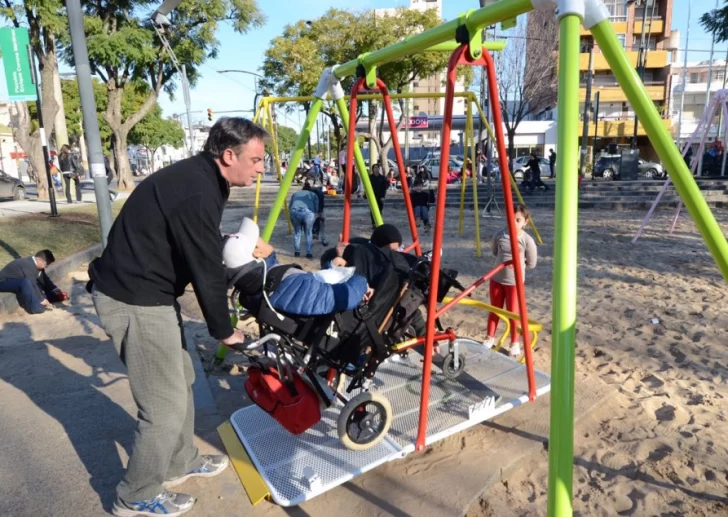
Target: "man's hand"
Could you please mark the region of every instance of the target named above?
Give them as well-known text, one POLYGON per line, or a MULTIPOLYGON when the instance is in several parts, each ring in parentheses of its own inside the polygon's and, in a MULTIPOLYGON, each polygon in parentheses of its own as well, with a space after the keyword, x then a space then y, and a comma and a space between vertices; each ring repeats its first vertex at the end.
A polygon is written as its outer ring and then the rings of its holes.
POLYGON ((364 296, 363 300, 367 302, 371 300, 375 293, 375 289, 368 287, 368 288, 364 296))
POLYGON ((231 347, 234 345, 243 343, 245 341, 245 337, 243 333, 238 329, 234 329, 233 334, 229 337, 220 341, 226 346, 231 347))

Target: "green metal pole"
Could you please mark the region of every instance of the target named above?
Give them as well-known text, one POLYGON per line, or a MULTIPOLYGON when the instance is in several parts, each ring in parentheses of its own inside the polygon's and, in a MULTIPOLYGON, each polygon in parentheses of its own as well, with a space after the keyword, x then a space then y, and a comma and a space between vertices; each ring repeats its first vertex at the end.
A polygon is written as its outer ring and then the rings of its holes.
MULTIPOLYGON (((435 45, 426 50, 428 52, 451 52, 461 45, 454 40, 435 45)), ((484 49, 491 51, 503 51, 506 45, 506 41, 484 41, 482 45, 484 49)))
POLYGON ((300 162, 310 135, 310 133, 314 126, 323 103, 323 99, 315 98, 311 104, 303 127, 285 175, 283 178, 277 195, 268 217, 264 230, 261 236, 265 241, 269 241, 275 228, 276 223, 285 202, 297 168, 300 162))
POLYGON ((552 323, 552 376, 549 451, 549 478, 548 517, 566 517, 572 514, 575 340, 577 293, 578 177, 578 163, 579 87, 580 17, 576 15, 566 15, 560 19, 559 62, 558 128, 557 143, 560 158, 557 162, 559 180, 556 185, 556 204, 554 250, 554 269, 552 323))
MULTIPOLYGON (((375 51, 368 54, 360 60, 356 59, 335 67, 334 74, 339 79, 355 74, 358 65, 362 64, 367 68, 384 64, 411 55, 421 52, 425 52, 433 46, 451 41, 462 19, 458 18, 380 50, 375 51)), ((471 12, 468 16, 469 26, 481 28, 505 20, 513 18, 533 10, 532 0, 508 0, 497 2, 489 6, 471 12)))
MULTIPOLYGON (((361 152, 358 141, 354 141, 354 145, 355 161, 359 175, 365 190, 366 196, 376 224, 378 226, 382 225, 383 221, 381 213, 375 199, 374 193, 371 184, 365 161, 361 152)), ((341 118, 344 129, 348 132, 349 124, 349 111, 344 97, 336 100, 337 109, 341 118)))
POLYGON ((626 54, 609 22, 605 20, 594 26, 591 30, 593 36, 627 98, 630 104, 634 109, 651 142, 695 223, 701 233, 723 276, 728 282, 728 243, 704 198, 695 180, 690 172, 654 104, 647 94, 635 70, 629 62, 626 54))

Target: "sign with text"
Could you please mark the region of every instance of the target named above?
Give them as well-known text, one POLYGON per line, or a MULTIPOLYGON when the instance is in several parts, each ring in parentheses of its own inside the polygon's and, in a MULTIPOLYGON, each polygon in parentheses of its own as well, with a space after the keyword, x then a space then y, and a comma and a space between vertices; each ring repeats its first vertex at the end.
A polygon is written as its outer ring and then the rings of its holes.
POLYGON ((408 126, 411 129, 428 129, 428 120, 427 116, 415 116, 413 117, 409 117, 408 126))
POLYGON ((0 68, 0 79, 0 100, 11 101, 33 101, 37 100, 36 88, 32 78, 29 50, 29 34, 26 28, 0 28, 0 49, 2 64, 0 68))

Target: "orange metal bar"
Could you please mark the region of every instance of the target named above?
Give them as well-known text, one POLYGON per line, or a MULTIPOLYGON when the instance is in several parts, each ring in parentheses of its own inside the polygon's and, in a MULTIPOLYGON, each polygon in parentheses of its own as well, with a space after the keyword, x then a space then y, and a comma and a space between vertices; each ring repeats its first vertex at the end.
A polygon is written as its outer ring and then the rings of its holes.
POLYGON ((349 127, 347 145, 347 157, 345 175, 344 196, 344 208, 342 235, 341 242, 349 243, 350 229, 351 205, 354 159, 354 146, 356 135, 356 122, 357 94, 361 88, 365 85, 365 79, 361 78, 353 84, 350 100, 350 108, 349 127))
POLYGON ((508 265, 512 264, 512 261, 507 261, 500 264, 488 273, 473 283, 444 306, 437 311, 435 318, 439 318, 461 300, 471 294, 476 289, 489 280, 508 265))

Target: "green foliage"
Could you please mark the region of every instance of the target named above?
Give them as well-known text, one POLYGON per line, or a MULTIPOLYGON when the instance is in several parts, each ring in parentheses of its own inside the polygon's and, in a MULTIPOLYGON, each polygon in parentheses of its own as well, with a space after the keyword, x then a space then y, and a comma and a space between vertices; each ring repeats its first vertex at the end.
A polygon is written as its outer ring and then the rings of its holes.
POLYGON ((277 132, 278 146, 279 152, 292 152, 295 147, 299 137, 299 135, 295 129, 286 126, 278 125, 277 132))
POLYGON ((143 146, 153 154, 159 148, 164 145, 168 145, 177 148, 183 147, 185 135, 183 128, 179 121, 169 118, 162 118, 161 108, 157 106, 147 115, 130 131, 129 138, 129 143, 143 146))
MULTIPOLYGON (((61 87, 67 128, 69 138, 74 141, 78 141, 83 133, 82 121, 83 123, 79 92, 76 80, 61 80, 61 87)), ((96 102, 99 127, 102 144, 105 153, 110 152, 111 138, 111 130, 102 115, 107 103, 105 86, 99 80, 94 78, 93 83, 94 94, 96 102)))
MULTIPOLYGON (((399 8, 390 16, 375 16, 373 11, 362 11, 331 9, 324 15, 308 24, 303 21, 285 27, 282 35, 274 38, 266 52, 262 69, 265 80, 262 85, 281 96, 313 95, 321 72, 326 67, 356 59, 359 55, 391 45, 405 38, 441 24, 435 9, 422 12, 410 9, 399 8)), ((378 75, 392 92, 405 90, 410 82, 418 78, 426 78, 447 68, 448 53, 422 52, 378 67, 378 75)), ((350 90, 354 78, 348 77, 341 82, 345 90, 350 90)), ((472 76, 472 69, 462 68, 468 86, 472 76)))
POLYGON ((700 17, 700 23, 707 32, 714 35, 717 43, 728 41, 728 1, 723 8, 711 10, 700 17))

